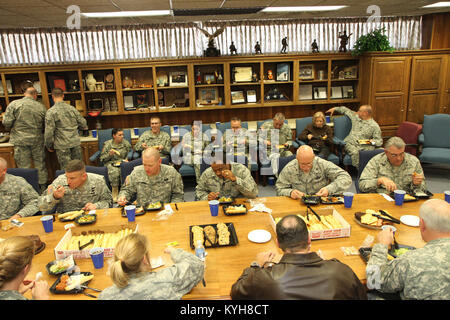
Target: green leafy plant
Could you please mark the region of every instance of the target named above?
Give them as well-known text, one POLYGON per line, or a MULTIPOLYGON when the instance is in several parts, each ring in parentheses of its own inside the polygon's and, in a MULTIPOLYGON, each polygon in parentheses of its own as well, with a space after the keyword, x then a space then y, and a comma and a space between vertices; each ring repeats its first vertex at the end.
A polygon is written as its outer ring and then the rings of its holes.
POLYGON ((384 33, 386 31, 384 26, 383 28, 376 29, 369 33, 365 35, 360 36, 357 40, 352 51, 352 55, 357 56, 369 51, 387 51, 391 53, 395 50, 390 44, 388 38, 384 33))

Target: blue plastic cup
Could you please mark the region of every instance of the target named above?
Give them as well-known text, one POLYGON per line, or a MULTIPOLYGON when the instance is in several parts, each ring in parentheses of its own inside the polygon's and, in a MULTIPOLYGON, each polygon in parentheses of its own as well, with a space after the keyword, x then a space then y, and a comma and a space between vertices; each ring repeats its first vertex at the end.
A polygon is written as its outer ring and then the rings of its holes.
POLYGON ((138 136, 139 132, 139 129, 137 128, 132 129, 134 130, 134 135, 137 136, 138 136))
POLYGON ((272 186, 275 185, 275 178, 273 177, 269 177, 268 180, 268 184, 272 186))
POLYGON ((450 191, 444 191, 444 195, 445 199, 446 202, 450 203, 450 191))
POLYGON ((40 219, 43 225, 44 229, 46 233, 50 233, 53 232, 53 216, 51 215, 46 215, 40 218, 40 219))
POLYGON ((92 134, 93 138, 96 138, 97 136, 97 130, 92 130, 92 134))
POLYGON ((136 206, 134 205, 127 205, 129 206, 125 206, 125 209, 127 216, 129 222, 134 222, 135 220, 135 216, 136 206))
POLYGON ((395 190, 394 192, 395 204, 399 206, 402 206, 404 201, 404 196, 405 198, 406 191, 402 190, 395 190))
POLYGON ((324 117, 326 118, 326 123, 330 123, 331 121, 331 117, 329 116, 324 117))
POLYGON ((344 207, 346 208, 350 208, 352 207, 353 197, 354 199, 354 194, 351 192, 345 192, 343 193, 344 199, 344 207))
POLYGON ((212 216, 218 216, 219 202, 218 200, 212 200, 208 202, 209 204, 211 215, 212 216))
POLYGON ((104 264, 104 249, 99 247, 98 247, 90 250, 89 253, 90 255, 95 269, 99 269, 103 268, 104 264))

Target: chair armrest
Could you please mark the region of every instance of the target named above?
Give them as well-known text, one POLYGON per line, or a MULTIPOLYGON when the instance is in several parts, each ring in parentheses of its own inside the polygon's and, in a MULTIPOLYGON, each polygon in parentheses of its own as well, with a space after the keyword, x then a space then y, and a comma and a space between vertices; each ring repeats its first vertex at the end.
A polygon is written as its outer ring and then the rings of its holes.
POLYGON ((91 162, 95 162, 99 157, 101 153, 100 151, 96 151, 89 159, 91 162))
POLYGON ((134 151, 133 150, 131 151, 127 154, 127 158, 128 160, 132 160, 133 158, 134 151))
POLYGON ((133 157, 132 155, 133 159, 134 160, 140 158, 140 153, 136 151, 133 151, 133 157))
POLYGON ((307 144, 303 141, 297 138, 297 139, 294 140, 292 146, 296 149, 303 145, 305 145, 307 144))
POLYGON ((333 137, 333 143, 339 146, 345 146, 346 144, 346 142, 336 137, 333 137))
POLYGON ((422 144, 423 146, 424 142, 424 134, 422 133, 420 134, 419 135, 418 140, 419 144, 422 144))

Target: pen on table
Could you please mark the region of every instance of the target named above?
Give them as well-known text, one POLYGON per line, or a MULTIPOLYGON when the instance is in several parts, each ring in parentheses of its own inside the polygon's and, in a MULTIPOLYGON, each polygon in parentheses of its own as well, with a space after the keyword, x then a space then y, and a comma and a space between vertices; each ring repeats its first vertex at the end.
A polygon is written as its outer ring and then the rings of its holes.
POLYGON ((179 210, 177 204, 175 202, 175 207, 177 211, 179 210))

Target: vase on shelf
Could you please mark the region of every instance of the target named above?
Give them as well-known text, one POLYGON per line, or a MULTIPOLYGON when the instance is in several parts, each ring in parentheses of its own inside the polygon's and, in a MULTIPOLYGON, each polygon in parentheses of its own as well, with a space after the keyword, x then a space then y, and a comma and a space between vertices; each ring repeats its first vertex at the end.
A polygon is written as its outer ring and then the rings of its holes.
POLYGON ((89 91, 95 91, 95 86, 97 81, 96 80, 93 75, 93 73, 88 73, 86 79, 86 85, 89 91))

